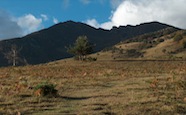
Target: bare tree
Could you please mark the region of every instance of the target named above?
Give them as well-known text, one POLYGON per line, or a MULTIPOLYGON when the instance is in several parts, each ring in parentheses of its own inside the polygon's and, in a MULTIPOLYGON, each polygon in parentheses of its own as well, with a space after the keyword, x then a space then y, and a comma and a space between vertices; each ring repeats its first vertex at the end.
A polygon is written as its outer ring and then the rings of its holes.
POLYGON ((12 45, 9 52, 5 53, 4 54, 5 58, 7 59, 9 63, 12 63, 12 66, 16 66, 17 65, 20 60, 21 62, 21 58, 19 56, 19 52, 20 52, 22 48, 18 48, 16 45, 12 45))

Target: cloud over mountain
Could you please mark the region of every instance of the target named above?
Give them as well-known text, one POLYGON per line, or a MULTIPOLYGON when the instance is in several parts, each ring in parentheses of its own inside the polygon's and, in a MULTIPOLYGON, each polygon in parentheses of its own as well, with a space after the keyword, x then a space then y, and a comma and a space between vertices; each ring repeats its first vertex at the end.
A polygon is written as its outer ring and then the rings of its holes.
POLYGON ((3 10, 0 10, 0 34, 1 32, 0 36, 0 40, 5 39, 13 38, 18 37, 20 37, 33 32, 43 28, 42 23, 44 21, 48 20, 48 19, 47 15, 41 14, 41 17, 37 18, 32 14, 27 14, 23 16, 19 17, 15 17, 13 16, 9 13, 3 10))
POLYGON ((114 25, 118 26, 121 25, 125 25, 130 24, 135 25, 144 22, 154 21, 158 21, 166 23, 183 28, 186 28, 186 24, 184 23, 186 18, 185 12, 186 10, 185 4, 185 0, 163 0, 165 1, 159 0, 129 0, 131 1, 127 0, 121 3, 113 14, 111 21, 112 21, 114 25))
POLYGON ((96 19, 89 19, 85 21, 85 23, 95 28, 100 28, 107 29, 111 29, 113 27, 113 23, 111 22, 107 22, 100 24, 98 23, 96 19))
MULTIPOLYGON (((157 21, 171 25, 181 28, 186 29, 186 25, 185 21, 186 17, 185 13, 186 9, 185 4, 185 0, 75 0, 77 1, 69 0, 60 0, 59 4, 55 4, 53 8, 51 6, 51 10, 46 4, 46 8, 41 8, 45 10, 39 13, 42 13, 38 15, 38 11, 33 6, 37 3, 32 3, 34 5, 26 6, 26 10, 23 7, 24 13, 20 13, 20 11, 12 11, 11 10, 11 4, 10 7, 7 3, 7 10, 3 11, 6 8, 0 9, 0 33, 1 31, 0 39, 6 39, 10 38, 19 37, 26 35, 57 23, 62 20, 64 21, 71 20, 83 22, 83 19, 85 23, 97 28, 111 29, 113 26, 130 25, 136 25, 144 22, 157 21), (57 6, 61 8, 54 12, 52 10, 56 8, 57 10, 57 6), (7 11, 11 11, 12 14, 7 11)), ((52 3, 48 2, 49 6, 52 3)))
POLYGON ((42 19, 41 18, 37 18, 33 15, 31 14, 27 14, 27 15, 20 17, 17 19, 17 23, 24 31, 25 29, 24 34, 27 34, 35 31, 39 29, 40 28, 41 28, 42 19))
MULTIPOLYGON (((100 27, 106 29, 111 29, 111 26, 130 25, 134 25, 139 24, 144 22, 157 21, 165 23, 181 28, 186 29, 186 25, 185 21, 186 17, 185 13, 186 9, 185 4, 185 0, 140 0, 115 0, 117 1, 111 0, 111 4, 114 6, 118 6, 115 10, 114 12, 113 10, 109 19, 110 21, 104 23, 105 26, 100 26, 104 24, 97 24, 93 26, 99 25, 99 28, 100 27)), ((91 25, 95 24, 96 20, 95 20, 89 25, 91 25)))

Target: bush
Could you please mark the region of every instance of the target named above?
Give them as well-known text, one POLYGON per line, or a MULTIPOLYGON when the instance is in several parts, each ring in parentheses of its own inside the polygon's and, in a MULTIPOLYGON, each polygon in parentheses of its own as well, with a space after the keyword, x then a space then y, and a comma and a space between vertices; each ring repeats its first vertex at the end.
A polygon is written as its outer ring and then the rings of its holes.
POLYGON ((44 97, 45 96, 53 96, 51 97, 56 96, 57 96, 57 90, 55 89, 56 85, 47 83, 48 82, 45 82, 41 83, 34 87, 35 92, 38 92, 36 91, 40 90, 39 94, 40 93, 39 95, 44 97))
POLYGON ((86 61, 97 61, 97 58, 93 57, 88 57, 87 56, 86 61))
POLYGON ((162 52, 165 53, 166 53, 166 49, 163 49, 162 52))
POLYGON ((158 41, 157 39, 158 43, 164 42, 164 39, 158 39, 158 41))
POLYGON ((174 39, 175 42, 179 42, 182 38, 183 39, 182 35, 178 34, 176 34, 173 39, 174 39))

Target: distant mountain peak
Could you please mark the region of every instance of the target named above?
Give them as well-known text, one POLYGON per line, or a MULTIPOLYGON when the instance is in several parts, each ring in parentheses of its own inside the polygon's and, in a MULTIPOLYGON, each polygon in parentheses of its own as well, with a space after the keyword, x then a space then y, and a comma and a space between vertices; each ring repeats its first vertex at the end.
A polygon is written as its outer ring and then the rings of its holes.
POLYGON ((18 39, 15 39, 0 41, 0 48, 2 52, 1 54, 0 52, 0 66, 5 66, 9 64, 2 54, 8 50, 11 46, 13 44, 17 45, 18 47, 22 48, 20 54, 28 63, 29 64, 35 64, 44 63, 69 57, 72 57, 66 51, 65 46, 68 46, 74 43, 78 36, 85 35, 88 37, 90 42, 96 44, 95 50, 94 51, 96 52, 101 50, 107 47, 110 47, 122 41, 130 38, 136 36, 147 33, 153 32, 170 27, 173 27, 168 25, 157 22, 153 22, 145 23, 135 26, 131 26, 131 25, 126 26, 114 27, 110 30, 97 29, 86 24, 79 22, 75 22, 70 20, 68 21, 59 23, 46 29, 36 32, 18 39))

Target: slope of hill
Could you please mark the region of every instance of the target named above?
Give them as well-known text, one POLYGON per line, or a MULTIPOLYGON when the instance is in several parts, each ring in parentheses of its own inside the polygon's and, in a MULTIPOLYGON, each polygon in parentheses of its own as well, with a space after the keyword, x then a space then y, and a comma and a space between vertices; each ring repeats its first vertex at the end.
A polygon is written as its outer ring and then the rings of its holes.
MULTIPOLYGON (((29 64, 36 64, 48 62, 65 58, 72 56, 66 52, 65 46, 67 46, 71 44, 75 41, 78 36, 85 35, 89 38, 90 42, 96 44, 95 51, 96 52, 101 50, 107 47, 109 47, 119 42, 132 37, 143 34, 156 31, 167 28, 172 26, 162 24, 157 22, 145 23, 140 25, 134 26, 123 26, 118 28, 114 28, 110 30, 96 29, 85 24, 71 21, 66 21, 68 22, 60 23, 51 27, 31 34, 21 38, 19 38, 8 40, 0 41, 0 47, 1 51, 0 56, 0 66, 7 66, 9 62, 5 59, 3 54, 10 51, 12 43, 13 44, 15 44, 20 49, 19 56, 21 58, 25 60, 23 61, 29 64)), ((175 27, 175 31, 178 30, 175 27)))
POLYGON ((16 115, 20 114, 27 115, 88 115, 96 114, 95 115, 153 115, 185 115, 186 111, 186 79, 185 75, 186 71, 186 61, 105 61, 87 62, 75 61, 68 59, 70 60, 61 60, 45 64, 24 66, 22 67, 12 67, 0 68, 0 115, 16 115), (42 97, 38 95, 34 95, 34 88, 31 88, 47 82, 54 84, 59 95, 56 97, 42 97))
POLYGON ((126 40, 117 44, 112 47, 105 49, 101 52, 100 52, 95 55, 92 56, 94 56, 101 60, 124 60, 128 59, 147 60, 185 60, 186 58, 186 32, 185 30, 175 31, 171 28, 167 28, 167 29, 162 30, 155 32, 154 32, 147 34, 142 35, 132 38, 126 40), (176 40, 176 36, 180 36, 182 37, 178 40, 176 40))

